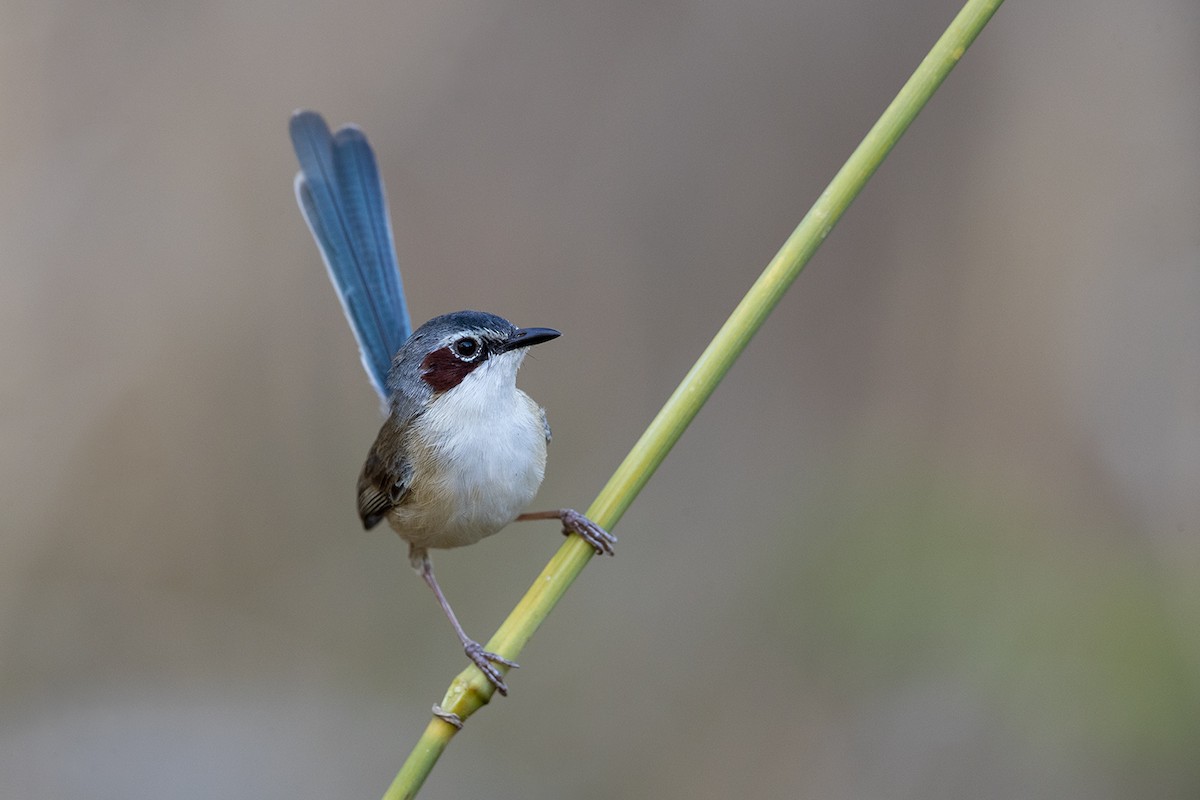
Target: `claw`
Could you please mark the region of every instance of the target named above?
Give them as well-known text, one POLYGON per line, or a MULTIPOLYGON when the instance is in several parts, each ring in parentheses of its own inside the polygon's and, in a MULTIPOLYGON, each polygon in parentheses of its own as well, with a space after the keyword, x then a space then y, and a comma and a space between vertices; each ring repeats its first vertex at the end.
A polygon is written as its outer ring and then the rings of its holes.
POLYGON ((501 664, 510 668, 519 668, 519 664, 496 654, 485 650, 479 643, 470 640, 464 647, 466 655, 485 676, 501 695, 506 696, 508 688, 501 672, 492 664, 501 664))
POLYGON ((576 533, 594 548, 597 555, 614 555, 613 545, 617 542, 616 537, 602 528, 582 514, 572 509, 563 509, 560 514, 565 534, 576 533))

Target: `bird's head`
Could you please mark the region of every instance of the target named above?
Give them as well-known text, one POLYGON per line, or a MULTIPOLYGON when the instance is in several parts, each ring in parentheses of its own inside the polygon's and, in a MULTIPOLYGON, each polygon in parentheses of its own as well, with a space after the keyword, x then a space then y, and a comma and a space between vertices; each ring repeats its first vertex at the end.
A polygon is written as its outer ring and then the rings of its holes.
POLYGON ((529 347, 561 336, 559 331, 548 328, 518 328, 510 322, 494 314, 466 310, 435 317, 419 327, 398 351, 388 377, 388 390, 393 393, 400 391, 410 396, 419 395, 433 396, 450 391, 461 385, 468 376, 481 371, 486 373, 488 382, 515 386, 515 375, 529 347))

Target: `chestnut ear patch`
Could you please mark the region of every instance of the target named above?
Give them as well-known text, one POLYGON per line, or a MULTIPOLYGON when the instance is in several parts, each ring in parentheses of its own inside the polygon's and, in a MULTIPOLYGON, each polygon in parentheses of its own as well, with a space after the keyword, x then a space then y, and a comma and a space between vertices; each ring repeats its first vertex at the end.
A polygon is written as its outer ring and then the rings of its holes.
POLYGON ((436 392, 443 392, 455 387, 471 372, 487 359, 479 358, 472 361, 465 361, 451 350, 452 345, 430 352, 421 363, 421 378, 436 392))

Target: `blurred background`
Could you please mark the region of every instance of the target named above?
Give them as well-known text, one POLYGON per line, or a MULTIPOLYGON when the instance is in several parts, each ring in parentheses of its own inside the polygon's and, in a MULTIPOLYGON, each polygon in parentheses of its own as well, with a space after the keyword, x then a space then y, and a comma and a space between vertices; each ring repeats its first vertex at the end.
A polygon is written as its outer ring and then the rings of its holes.
MULTIPOLYGON (((520 384, 547 407, 556 434, 538 507, 587 506, 725 317, 959 8, 958 0, 667 2, 103 2, 4 3, 0 43, 0 471, 0 797, 379 797, 465 658, 395 535, 359 529, 353 484, 381 419, 350 332, 293 197, 288 115, 298 106, 365 127, 380 155, 413 317, 477 307, 566 334, 527 360, 520 384)), ((430 798, 665 797, 1197 797, 1200 780, 1200 4, 1073 1, 1006 4, 925 110, 620 524, 618 557, 592 563, 522 656, 510 694, 469 721, 424 788, 430 798)), ((469 632, 486 640, 561 542, 554 524, 521 525, 469 549, 438 554, 439 576, 469 632)))

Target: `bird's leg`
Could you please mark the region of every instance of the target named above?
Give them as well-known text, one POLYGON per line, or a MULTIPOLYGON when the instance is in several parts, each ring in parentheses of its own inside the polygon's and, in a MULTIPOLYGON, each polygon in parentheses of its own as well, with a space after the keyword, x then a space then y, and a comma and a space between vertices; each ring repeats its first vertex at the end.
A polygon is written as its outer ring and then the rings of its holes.
POLYGON ((439 586, 433 572, 431 560, 427 552, 413 548, 410 556, 423 579, 433 592, 463 645, 465 653, 502 695, 507 695, 507 686, 503 679, 503 675, 495 665, 499 664, 511 668, 520 667, 517 663, 485 650, 481 645, 468 637, 439 586))
POLYGON ((575 533, 592 546, 597 554, 614 555, 613 545, 618 539, 582 514, 572 509, 559 509, 549 511, 524 513, 517 517, 515 521, 522 521, 552 519, 557 519, 562 522, 564 535, 575 533))

